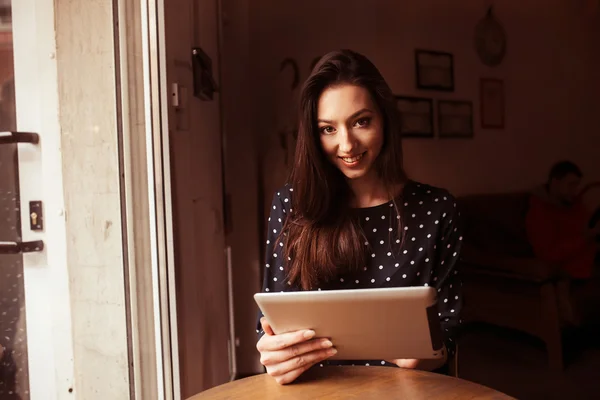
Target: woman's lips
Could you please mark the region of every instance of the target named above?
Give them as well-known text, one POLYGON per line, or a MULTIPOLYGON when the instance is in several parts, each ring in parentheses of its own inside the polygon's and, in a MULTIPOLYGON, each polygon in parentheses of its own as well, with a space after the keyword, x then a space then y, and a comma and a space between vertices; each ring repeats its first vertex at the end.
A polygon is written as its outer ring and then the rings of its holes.
POLYGON ((355 156, 345 157, 339 157, 343 162, 345 165, 350 166, 354 166, 360 163, 360 162, 363 158, 366 152, 355 156))

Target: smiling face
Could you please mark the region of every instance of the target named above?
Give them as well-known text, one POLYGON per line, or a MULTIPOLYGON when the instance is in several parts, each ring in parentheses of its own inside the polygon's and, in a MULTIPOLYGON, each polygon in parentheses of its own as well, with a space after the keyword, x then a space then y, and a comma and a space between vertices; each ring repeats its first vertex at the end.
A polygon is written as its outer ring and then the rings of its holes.
POLYGON ((382 115, 373 100, 368 90, 362 87, 348 84, 344 84, 326 88, 319 98, 317 114, 319 135, 322 148, 329 161, 339 169, 347 179, 352 180, 362 179, 375 176, 374 163, 381 151, 384 140, 384 132, 382 115))

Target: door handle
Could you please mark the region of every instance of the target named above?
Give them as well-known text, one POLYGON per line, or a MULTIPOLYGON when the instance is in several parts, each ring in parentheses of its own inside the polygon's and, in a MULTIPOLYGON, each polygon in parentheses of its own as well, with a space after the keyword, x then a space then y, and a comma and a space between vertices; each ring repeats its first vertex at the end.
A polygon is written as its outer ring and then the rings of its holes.
POLYGON ((37 133, 27 132, 0 132, 0 145, 5 144, 25 143, 38 144, 39 142, 39 136, 37 133))
POLYGON ((44 248, 44 244, 42 240, 35 240, 37 241, 19 242, 12 242, 0 241, 0 255, 11 254, 16 254, 42 251, 44 248))
MULTIPOLYGON (((16 254, 42 251, 44 248, 44 243, 40 240, 35 241, 21 242, 4 241, 0 241, 0 254, 16 254)), ((0 132, 0 145, 7 144, 25 143, 38 144, 39 142, 39 136, 37 133, 29 132, 12 132, 0 132)))

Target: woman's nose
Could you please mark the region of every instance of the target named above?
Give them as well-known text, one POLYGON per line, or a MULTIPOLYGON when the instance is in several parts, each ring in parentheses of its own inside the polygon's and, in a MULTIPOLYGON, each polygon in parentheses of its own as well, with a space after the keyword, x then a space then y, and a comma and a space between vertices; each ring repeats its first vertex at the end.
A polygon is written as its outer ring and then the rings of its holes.
POLYGON ((350 155, 356 146, 356 139, 353 135, 351 131, 345 128, 340 130, 338 137, 339 137, 339 142, 338 144, 340 152, 345 155, 350 155))

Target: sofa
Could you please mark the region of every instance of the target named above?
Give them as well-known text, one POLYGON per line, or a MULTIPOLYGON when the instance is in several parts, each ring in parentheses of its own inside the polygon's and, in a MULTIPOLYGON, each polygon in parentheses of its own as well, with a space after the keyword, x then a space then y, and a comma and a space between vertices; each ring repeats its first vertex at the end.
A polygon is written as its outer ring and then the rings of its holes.
POLYGON ((557 266, 545 263, 535 257, 526 236, 525 221, 529 200, 528 193, 469 195, 458 199, 465 226, 464 240, 460 266, 463 279, 464 304, 463 319, 465 324, 476 321, 526 332, 542 340, 546 345, 549 367, 559 370, 563 369, 562 333, 567 321, 565 311, 568 307, 569 283, 557 266))

